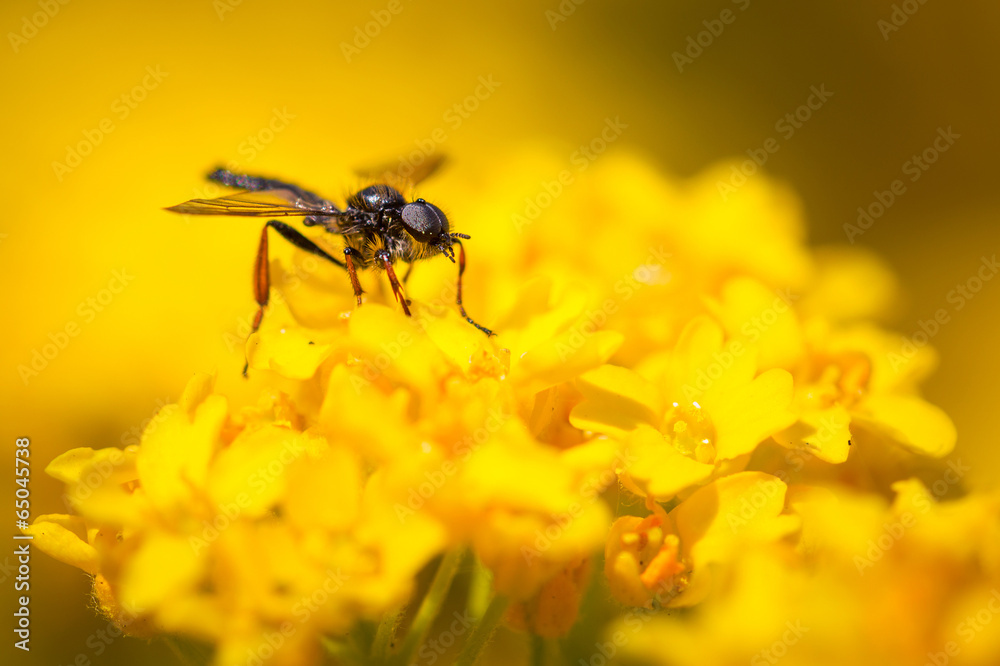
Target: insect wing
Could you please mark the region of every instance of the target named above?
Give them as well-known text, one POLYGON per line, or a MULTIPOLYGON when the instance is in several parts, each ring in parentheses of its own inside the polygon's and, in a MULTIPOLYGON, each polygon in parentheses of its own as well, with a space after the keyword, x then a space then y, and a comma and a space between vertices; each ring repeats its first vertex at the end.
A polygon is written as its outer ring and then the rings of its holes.
POLYGON ((403 162, 391 165, 383 165, 369 169, 359 169, 355 172, 360 176, 373 182, 386 183, 395 186, 399 189, 415 186, 436 172, 446 159, 442 153, 435 153, 428 156, 419 165, 413 165, 403 162))
POLYGON ((182 214, 243 216, 256 217, 304 216, 336 216, 339 212, 326 210, 304 202, 288 190, 266 190, 254 192, 247 191, 212 199, 194 199, 165 209, 182 214))

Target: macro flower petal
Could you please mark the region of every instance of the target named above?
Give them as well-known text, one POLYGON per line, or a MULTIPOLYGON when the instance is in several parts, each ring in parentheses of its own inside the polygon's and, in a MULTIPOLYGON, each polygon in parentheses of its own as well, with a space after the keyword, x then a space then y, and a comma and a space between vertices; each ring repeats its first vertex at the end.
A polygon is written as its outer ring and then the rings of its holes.
POLYGON ((309 330, 295 325, 277 327, 269 326, 252 335, 248 340, 246 345, 249 368, 256 370, 271 370, 286 378, 303 380, 312 377, 318 368, 331 353, 332 343, 317 341, 317 335, 309 330))
POLYGON ((850 414, 845 407, 836 404, 824 409, 803 410, 794 424, 773 435, 775 440, 790 448, 800 448, 826 462, 837 464, 847 460, 851 445, 850 414))
POLYGON ((202 376, 196 376, 189 384, 178 404, 164 406, 161 411, 162 419, 155 429, 145 431, 136 461, 138 474, 144 493, 156 507, 164 511, 178 510, 193 499, 197 488, 203 488, 207 477, 211 458, 221 445, 220 434, 227 418, 228 402, 223 396, 208 393, 209 380, 202 376))
POLYGON ((662 433, 654 428, 645 425, 641 425, 626 437, 626 459, 628 463, 621 473, 622 482, 640 496, 650 495, 658 501, 669 500, 686 488, 700 484, 711 477, 716 468, 715 463, 704 463, 681 453, 673 446, 664 440, 662 433))
POLYGON ((160 606, 168 597, 184 595, 198 580, 204 564, 203 558, 197 554, 186 538, 165 534, 154 534, 145 539, 130 560, 122 574, 121 602, 143 612, 160 606))
POLYGON ((957 434, 952 420, 939 408, 915 396, 887 395, 873 395, 865 401, 863 411, 855 417, 868 426, 915 452, 934 457, 943 457, 952 451, 956 442, 957 434))
POLYGON ((710 402, 706 399, 718 437, 716 447, 718 457, 722 459, 734 458, 750 452, 760 442, 794 422, 796 416, 788 410, 793 396, 793 378, 787 371, 775 368, 764 372, 748 384, 728 391, 710 402))
POLYGON ((584 400, 571 410, 570 421, 577 428, 609 434, 621 435, 634 429, 641 424, 655 424, 663 410, 662 402, 655 387, 636 373, 628 369, 610 365, 605 365, 580 375, 576 385, 584 400))
POLYGON ((53 514, 38 516, 30 526, 21 530, 23 534, 32 536, 34 545, 54 558, 81 569, 92 576, 99 571, 99 555, 96 549, 85 540, 85 525, 82 519, 73 516, 53 514))
POLYGON ((690 557, 692 572, 690 587, 670 604, 675 605, 690 605, 699 601, 710 591, 704 580, 710 577, 709 564, 733 561, 747 541, 773 541, 797 529, 801 522, 795 517, 781 515, 785 507, 786 484, 776 477, 758 472, 741 472, 717 480, 697 490, 669 514, 675 523, 682 549, 682 557, 690 557))

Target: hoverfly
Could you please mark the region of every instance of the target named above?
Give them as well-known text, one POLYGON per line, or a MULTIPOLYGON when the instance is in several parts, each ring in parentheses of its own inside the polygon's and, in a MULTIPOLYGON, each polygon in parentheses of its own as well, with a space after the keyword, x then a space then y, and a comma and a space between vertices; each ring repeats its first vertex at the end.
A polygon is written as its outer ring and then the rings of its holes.
POLYGON ((400 260, 410 264, 402 282, 406 282, 414 262, 442 254, 455 263, 454 245, 459 245, 456 301, 460 312, 467 321, 488 336, 495 334, 469 317, 462 303, 462 280, 466 263, 463 241, 471 236, 450 231, 449 221, 441 209, 421 198, 408 202, 400 190, 405 180, 414 186, 434 172, 443 161, 441 155, 428 158, 407 180, 390 170, 362 173, 376 182, 348 197, 343 209, 316 194, 284 181, 236 173, 219 167, 208 175, 209 179, 224 186, 242 189, 239 193, 212 199, 193 199, 165 210, 184 214, 265 217, 302 217, 304 227, 318 226, 330 233, 342 236, 344 242, 343 261, 331 255, 293 227, 278 220, 268 220, 262 230, 253 271, 253 287, 258 309, 253 321, 251 334, 258 330, 269 299, 268 228, 273 229, 296 247, 329 261, 346 270, 359 307, 364 293, 356 271, 370 267, 384 270, 397 300, 408 317, 412 315, 393 265, 400 260))

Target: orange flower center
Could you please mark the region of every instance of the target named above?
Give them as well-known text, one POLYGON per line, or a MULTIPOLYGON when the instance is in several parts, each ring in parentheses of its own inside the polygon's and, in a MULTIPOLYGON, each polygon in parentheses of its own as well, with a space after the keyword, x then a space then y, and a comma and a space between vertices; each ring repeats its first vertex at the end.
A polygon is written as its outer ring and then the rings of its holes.
POLYGON ((681 576, 688 568, 679 558, 679 539, 677 535, 665 531, 660 518, 656 516, 650 516, 641 522, 634 531, 623 535, 622 547, 633 552, 641 569, 640 580, 647 589, 661 593, 668 592, 679 592, 686 584, 686 577, 681 576))
POLYGON ((846 407, 852 406, 862 398, 868 387, 871 373, 871 361, 866 355, 859 352, 847 352, 836 355, 828 356, 822 355, 815 357, 810 373, 809 383, 813 384, 808 391, 806 398, 818 408, 825 409, 837 404, 846 407))

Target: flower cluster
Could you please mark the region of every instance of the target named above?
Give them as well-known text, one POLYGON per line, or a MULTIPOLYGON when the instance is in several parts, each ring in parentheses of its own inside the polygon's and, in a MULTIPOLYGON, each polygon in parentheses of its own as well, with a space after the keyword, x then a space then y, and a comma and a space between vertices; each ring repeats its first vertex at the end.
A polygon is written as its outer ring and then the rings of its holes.
MULTIPOLYGON (((951 420, 916 391, 936 361, 929 347, 901 352, 902 339, 873 323, 896 295, 892 277, 876 259, 857 250, 807 249, 795 198, 761 176, 722 202, 713 186, 724 166, 688 182, 670 182, 636 158, 605 156, 533 222, 515 213, 533 186, 524 167, 546 156, 524 155, 499 168, 491 187, 474 190, 456 218, 472 236, 464 299, 470 314, 499 334, 488 339, 456 313, 453 265, 442 258, 417 265, 406 289, 413 317, 403 316, 379 274, 365 275, 365 304, 356 308, 349 282, 338 269, 301 252, 273 262, 271 276, 280 293, 245 348, 260 401, 238 406, 214 391, 214 377, 195 375, 177 404, 166 407, 134 447, 71 450, 50 463, 48 473, 66 483, 71 515, 41 515, 28 530, 42 550, 91 574, 100 609, 132 635, 185 637, 215 645, 215 665, 314 663, 324 649, 344 660, 412 662, 445 598, 463 552, 474 554, 467 614, 476 628, 465 632, 461 660, 473 662, 495 623, 545 638, 566 637, 591 603, 612 607, 614 646, 641 658, 684 663, 728 663, 783 651, 802 663, 842 663, 878 644, 880 663, 917 663, 925 651, 943 650, 961 613, 988 599, 998 572, 998 497, 962 495, 962 468, 948 459, 957 438, 951 420), (609 594, 586 594, 595 584, 609 594)), ((977 654, 996 655, 997 639, 977 641, 977 654)), ((594 642, 564 648, 587 660, 594 642)))

